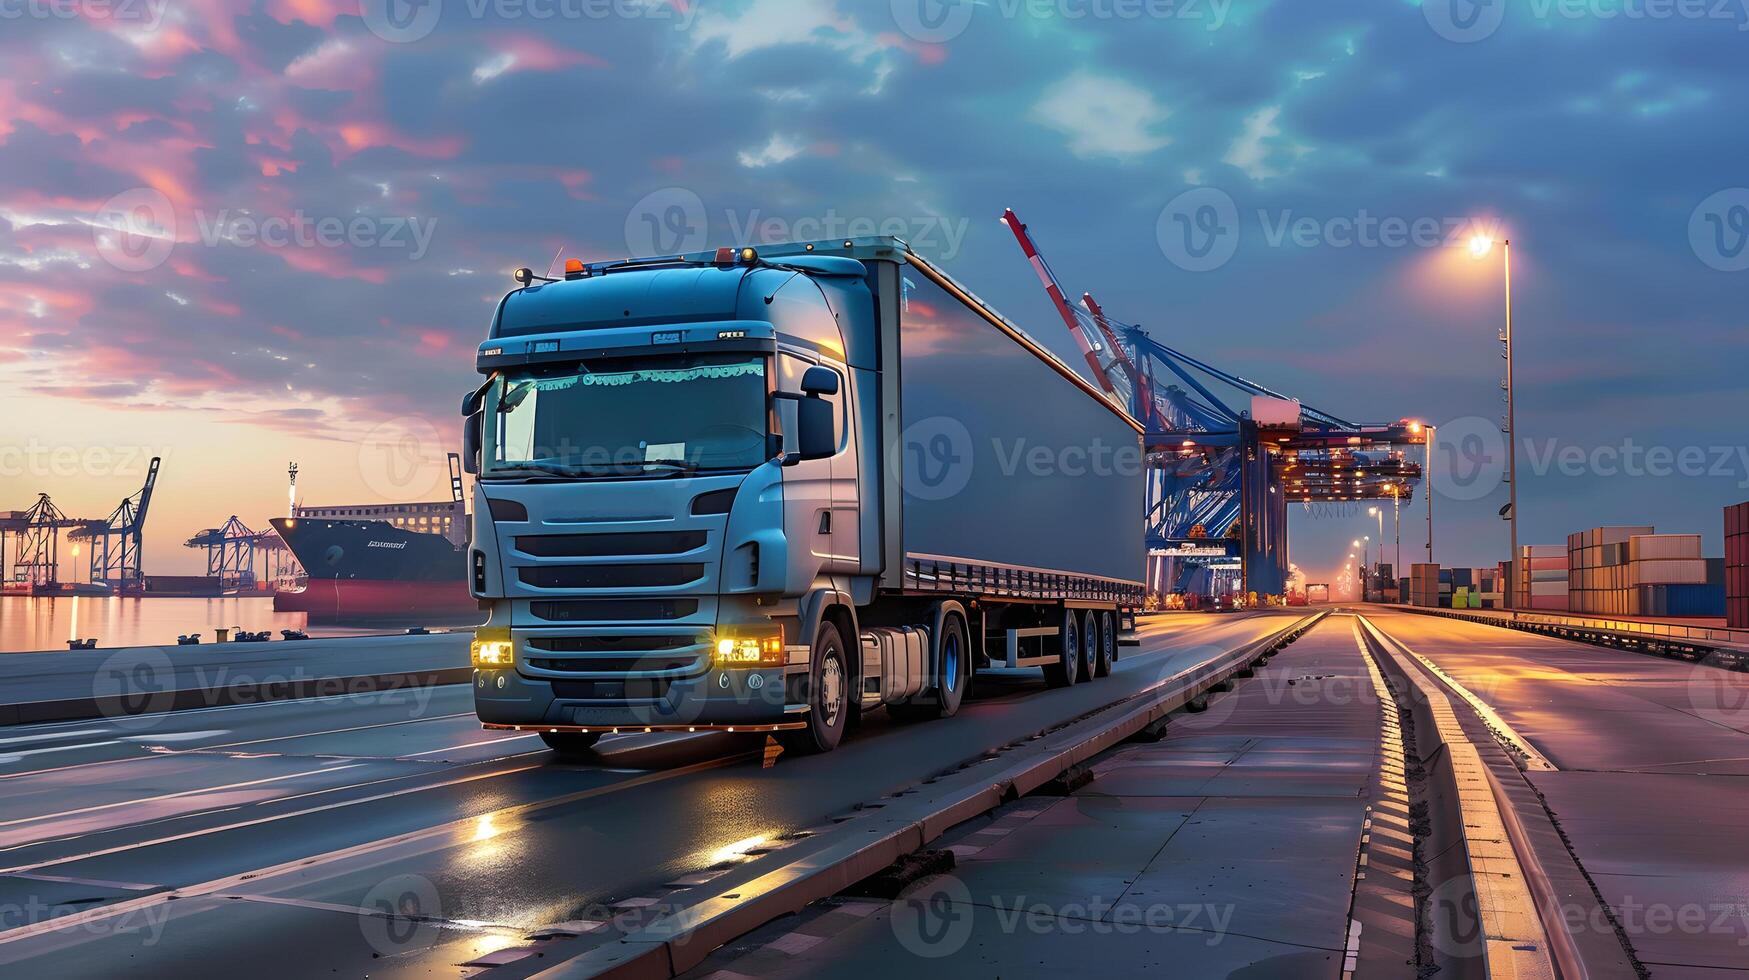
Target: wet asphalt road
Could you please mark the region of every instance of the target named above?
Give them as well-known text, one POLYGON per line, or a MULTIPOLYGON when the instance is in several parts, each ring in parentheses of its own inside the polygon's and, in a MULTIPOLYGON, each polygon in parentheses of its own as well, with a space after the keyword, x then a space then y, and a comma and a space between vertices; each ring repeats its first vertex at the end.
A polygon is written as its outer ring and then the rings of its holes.
POLYGON ((1112 677, 1066 690, 1048 691, 1034 671, 983 675, 973 700, 951 721, 899 725, 877 714, 833 755, 769 760, 762 740, 730 734, 622 736, 605 740, 589 764, 559 764, 535 737, 479 730, 467 686, 202 710, 130 719, 0 729, 0 965, 56 977, 232 975, 455 976, 542 925, 581 919, 600 904, 633 903, 652 888, 736 857, 781 834, 805 828, 1007 742, 1096 709, 1178 670, 1280 628, 1278 616, 1175 616, 1144 621, 1142 647, 1125 649, 1112 677))
MULTIPOLYGON (((1749 674, 1414 613, 1367 612, 1374 622, 1415 652, 1430 659, 1491 708, 1558 769, 1527 774, 1571 844, 1573 853, 1619 921, 1641 962, 1657 980, 1724 980, 1749 976, 1749 848, 1745 848, 1745 828, 1749 828, 1749 674)), ((1578 921, 1576 929, 1609 929, 1609 923, 1578 921)))

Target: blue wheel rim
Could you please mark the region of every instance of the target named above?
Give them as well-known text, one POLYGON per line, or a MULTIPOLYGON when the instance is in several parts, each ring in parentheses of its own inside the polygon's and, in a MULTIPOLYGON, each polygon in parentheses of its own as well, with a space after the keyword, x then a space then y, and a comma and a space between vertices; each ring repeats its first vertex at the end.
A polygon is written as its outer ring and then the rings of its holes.
POLYGON ((945 688, 949 690, 957 690, 959 670, 959 642, 957 633, 950 632, 943 640, 943 676, 945 688))

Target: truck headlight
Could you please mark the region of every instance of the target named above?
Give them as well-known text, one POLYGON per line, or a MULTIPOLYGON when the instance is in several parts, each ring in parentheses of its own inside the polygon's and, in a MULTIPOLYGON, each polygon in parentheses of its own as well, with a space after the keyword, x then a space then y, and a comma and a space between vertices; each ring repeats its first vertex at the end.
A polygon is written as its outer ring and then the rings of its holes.
POLYGON ((786 661, 782 628, 775 625, 768 627, 741 628, 717 633, 714 649, 714 663, 720 669, 782 666, 786 661))
POLYGON ((477 668, 492 668, 512 666, 514 661, 514 648, 508 628, 483 628, 477 630, 470 646, 472 665, 477 668))

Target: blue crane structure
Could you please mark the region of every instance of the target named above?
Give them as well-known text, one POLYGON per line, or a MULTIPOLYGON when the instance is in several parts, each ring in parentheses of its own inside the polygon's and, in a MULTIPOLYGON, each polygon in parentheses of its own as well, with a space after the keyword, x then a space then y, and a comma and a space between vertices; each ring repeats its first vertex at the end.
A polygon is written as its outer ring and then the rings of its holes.
POLYGON ((68 537, 88 539, 91 543, 89 581, 94 584, 107 584, 115 594, 130 595, 144 594, 145 586, 142 565, 143 528, 152 498, 161 461, 160 457, 152 457, 142 488, 124 499, 105 521, 93 522, 71 533, 68 537))
POLYGON ((1027 229, 1010 208, 1002 216, 1078 345, 1098 386, 1144 425, 1147 487, 1144 526, 1149 557, 1148 584, 1153 593, 1214 592, 1213 572, 1234 569, 1242 592, 1275 597, 1287 592, 1289 575, 1288 512, 1290 503, 1342 505, 1381 499, 1409 500, 1421 478, 1421 465, 1404 457, 1402 446, 1425 444, 1425 427, 1408 419, 1386 424, 1353 423, 1160 343, 1138 326, 1111 318, 1088 292, 1077 306, 1070 303, 1027 229))

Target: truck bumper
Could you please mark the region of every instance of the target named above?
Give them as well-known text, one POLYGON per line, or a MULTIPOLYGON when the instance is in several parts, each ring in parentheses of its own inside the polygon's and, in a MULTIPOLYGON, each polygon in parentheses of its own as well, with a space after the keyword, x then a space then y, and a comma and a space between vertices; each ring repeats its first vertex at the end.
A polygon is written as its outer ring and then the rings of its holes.
POLYGON ((733 728, 737 730, 764 731, 803 727, 806 723, 806 706, 785 704, 784 668, 753 670, 710 670, 700 675, 649 686, 647 682, 570 682, 524 677, 513 668, 483 668, 474 670, 474 697, 477 714, 486 728, 531 728, 597 731, 665 731, 733 728))

